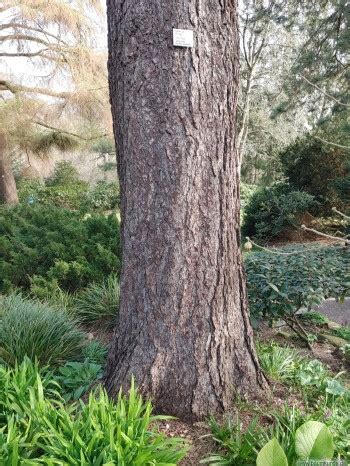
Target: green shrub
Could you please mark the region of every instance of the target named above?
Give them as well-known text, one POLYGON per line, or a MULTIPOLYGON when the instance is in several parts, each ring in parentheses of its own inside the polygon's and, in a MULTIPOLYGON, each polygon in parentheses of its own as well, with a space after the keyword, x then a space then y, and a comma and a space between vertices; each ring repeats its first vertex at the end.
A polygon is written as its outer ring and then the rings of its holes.
POLYGON ((40 464, 53 465, 86 466, 90 465, 99 466, 117 464, 121 466, 175 465, 185 456, 186 450, 182 439, 172 438, 168 439, 163 435, 157 432, 155 423, 160 419, 168 419, 164 416, 153 416, 151 402, 144 403, 133 384, 127 396, 120 393, 116 401, 111 400, 102 389, 91 394, 87 404, 83 402, 66 406, 61 402, 57 393, 49 393, 47 384, 52 382, 45 381, 39 370, 28 361, 24 361, 22 365, 12 370, 0 367, 0 404, 1 413, 0 422, 0 465, 36 465, 40 464), (14 379, 15 373, 21 384, 20 392, 14 379), (27 377, 28 371, 33 375, 28 383, 27 377))
POLYGON ((54 171, 52 175, 48 180, 48 184, 52 186, 74 184, 80 181, 79 176, 78 170, 73 165, 71 161, 64 160, 56 163, 55 166, 54 171))
POLYGON ((38 201, 42 204, 55 206, 73 210, 81 210, 82 205, 86 203, 89 188, 87 183, 81 181, 73 185, 60 185, 46 186, 44 191, 38 201))
POLYGON ((77 323, 63 311, 59 311, 44 304, 26 299, 19 295, 11 295, 0 299, 1 314, 0 319, 0 352, 2 359, 9 364, 13 364, 17 361, 21 361, 27 356, 32 359, 37 359, 41 365, 49 364, 58 364, 81 356, 81 351, 85 341, 85 334, 77 327, 77 323))
POLYGON ((314 311, 310 311, 312 312, 304 312, 304 313, 300 315, 300 319, 303 321, 309 322, 313 324, 323 326, 327 324, 328 320, 323 314, 319 314, 321 313, 314 311))
POLYGON ((45 288, 59 287, 63 290, 71 292, 87 286, 90 282, 99 282, 112 273, 118 274, 120 270, 120 246, 119 223, 115 214, 107 217, 100 215, 92 215, 84 220, 76 213, 65 209, 48 206, 35 205, 31 206, 21 205, 12 208, 0 208, 0 292, 5 292, 17 287, 29 290, 35 276, 36 293, 40 292, 38 288, 40 283, 44 293, 45 288))
POLYGON ((73 210, 78 210, 82 212, 99 211, 104 211, 117 208, 119 204, 119 186, 118 182, 97 181, 97 184, 90 186, 87 182, 80 180, 77 170, 68 162, 64 161, 57 164, 55 171, 52 177, 44 182, 40 180, 20 179, 17 184, 19 197, 20 201, 30 205, 35 204, 52 205, 73 210))
POLYGON ((333 333, 337 336, 346 340, 350 342, 350 328, 349 326, 345 326, 334 330, 333 333))
POLYGON ((119 309, 119 279, 115 276, 110 276, 108 279, 100 284, 92 284, 85 290, 80 293, 75 302, 75 313, 81 322, 95 324, 97 324, 104 326, 109 326, 114 323, 119 309))
POLYGON ((57 164, 53 177, 46 181, 45 183, 39 180, 20 179, 17 184, 19 197, 20 201, 29 205, 36 204, 52 205, 59 207, 76 210, 80 210, 87 202, 89 187, 88 183, 79 180, 78 174, 76 170, 70 163, 64 161, 57 164))
POLYGON ((287 147, 281 154, 282 167, 285 175, 294 189, 306 191, 315 197, 318 202, 315 206, 318 213, 330 214, 332 206, 342 207, 345 200, 345 192, 346 186, 349 182, 348 176, 349 152, 345 149, 326 144, 311 135, 306 136, 298 139, 292 144, 287 147))
POLYGON ((288 247, 276 249, 271 252, 250 253, 245 257, 245 261, 250 309, 253 320, 258 320, 264 317, 271 320, 282 319, 292 316, 302 308, 311 308, 314 304, 318 304, 324 299, 330 297, 338 298, 344 296, 348 287, 344 273, 347 259, 343 248, 338 246, 320 247, 307 246, 299 248, 292 248, 288 247))
POLYGON ((104 211, 114 209, 119 206, 119 185, 117 182, 113 182, 99 181, 96 185, 92 186, 89 190, 86 199, 86 203, 82 207, 89 211, 94 210, 100 210, 104 211))
POLYGON ((267 240, 276 236, 287 228, 294 227, 298 222, 297 217, 305 212, 314 205, 314 200, 313 196, 305 192, 299 191, 293 191, 288 184, 279 182, 270 187, 264 187, 259 189, 252 194, 249 201, 246 205, 244 210, 243 235, 267 240))

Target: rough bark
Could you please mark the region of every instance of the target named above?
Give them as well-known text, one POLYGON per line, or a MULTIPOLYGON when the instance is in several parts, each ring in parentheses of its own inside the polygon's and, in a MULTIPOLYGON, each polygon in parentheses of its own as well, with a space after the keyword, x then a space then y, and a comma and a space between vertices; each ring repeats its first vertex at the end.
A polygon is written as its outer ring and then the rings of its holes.
POLYGON ((12 170, 10 161, 6 154, 6 144, 4 135, 0 134, 0 203, 7 204, 16 204, 19 202, 16 185, 15 179, 12 170))
POLYGON ((121 189, 122 242, 123 258, 119 320, 109 354, 106 377, 106 387, 113 396, 121 386, 127 388, 132 373, 142 393, 151 396, 157 410, 192 420, 230 408, 235 391, 245 395, 259 392, 265 385, 253 346, 240 248, 238 163, 235 145, 235 120, 238 78, 238 43, 236 5, 233 0, 141 0, 126 2, 122 0, 108 0, 110 93, 118 153, 118 165, 121 189), (172 27, 195 30, 195 48, 177 48, 172 45, 172 27))

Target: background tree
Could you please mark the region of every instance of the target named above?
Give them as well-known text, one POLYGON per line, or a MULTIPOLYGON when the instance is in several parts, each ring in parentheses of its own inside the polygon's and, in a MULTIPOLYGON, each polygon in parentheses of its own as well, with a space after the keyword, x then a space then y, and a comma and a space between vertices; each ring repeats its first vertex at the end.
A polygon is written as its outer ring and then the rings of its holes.
MULTIPOLYGON (((108 107, 108 95, 104 53, 98 50, 93 39, 97 26, 91 18, 97 18, 96 14, 101 12, 99 0, 69 3, 61 0, 42 2, 38 0, 26 0, 20 3, 8 0, 1 7, 0 48, 0 55, 7 67, 7 73, 0 78, 0 95, 4 103, 0 107, 0 119, 7 128, 5 141, 2 145, 1 156, 3 173, 0 180, 12 179, 10 159, 16 149, 25 153, 30 161, 30 154, 45 153, 52 147, 63 149, 71 148, 79 142, 94 139, 110 129, 110 119, 108 107), (33 74, 20 72, 20 64, 23 60, 27 70, 33 70, 33 74), (38 76, 38 69, 45 77, 38 76), (5 123, 10 120, 11 126, 5 123)), ((16 195, 11 196, 2 188, 2 202, 12 202, 16 195)), ((15 184, 11 182, 11 192, 15 193, 15 184)))
POLYGON ((248 312, 240 246, 238 161, 235 156, 235 114, 238 86, 238 34, 235 2, 226 3, 225 8, 218 2, 202 1, 200 6, 193 0, 184 8, 179 1, 141 0, 128 9, 125 3, 108 0, 110 91, 118 155, 118 165, 121 190, 122 244, 121 296, 119 318, 108 360, 106 384, 111 395, 116 395, 121 385, 128 386, 133 373, 142 392, 152 397, 158 411, 171 413, 187 419, 199 418, 230 408, 234 391, 243 395, 259 393, 265 384, 254 349, 248 312), (172 25, 195 30, 195 48, 177 48, 172 45, 172 25))
POLYGON ((285 112, 279 119, 272 118, 273 109, 285 101, 287 97, 284 92, 284 85, 296 56, 300 41, 299 37, 287 30, 282 22, 272 20, 281 10, 281 5, 274 0, 263 2, 259 0, 241 0, 239 10, 241 45, 241 80, 239 97, 238 114, 239 131, 237 145, 242 167, 242 178, 245 182, 252 183, 260 182, 260 177, 265 182, 272 182, 280 173, 278 159, 278 151, 291 142, 299 135, 303 133, 306 120, 303 109, 300 109, 297 115, 285 112))
MULTIPOLYGON (((324 123, 330 121, 333 117, 337 119, 336 131, 345 134, 347 127, 346 121, 348 116, 340 119, 335 115, 340 112, 348 115, 349 104, 348 53, 349 49, 348 30, 349 17, 345 0, 326 0, 322 1, 306 0, 302 2, 273 0, 265 2, 257 0, 241 0, 240 5, 241 58, 242 79, 239 110, 239 120, 240 128, 239 145, 242 161, 242 180, 252 183, 260 182, 269 183, 281 175, 278 153, 297 138, 312 130, 314 137, 324 138, 324 123)), ((328 145, 339 140, 338 135, 333 139, 331 134, 323 143, 328 145)))

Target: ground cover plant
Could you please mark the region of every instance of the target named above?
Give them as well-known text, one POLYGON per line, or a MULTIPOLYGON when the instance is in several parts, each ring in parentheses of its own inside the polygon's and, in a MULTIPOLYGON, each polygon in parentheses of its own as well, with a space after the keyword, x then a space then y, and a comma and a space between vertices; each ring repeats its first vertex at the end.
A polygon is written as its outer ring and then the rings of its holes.
POLYGON ((14 208, 0 208, 0 268, 2 272, 0 279, 0 292, 6 292, 17 287, 26 290, 30 290, 32 283, 37 292, 52 291, 58 287, 71 292, 84 287, 93 282, 103 281, 105 277, 113 273, 118 274, 120 269, 119 221, 115 215, 92 215, 85 218, 70 210, 49 206, 34 205, 32 206, 20 205, 14 208))
POLYGON ((248 292, 251 315, 255 322, 262 318, 272 321, 283 319, 303 338, 307 340, 308 336, 301 327, 296 314, 303 309, 307 310, 320 303, 328 297, 343 299, 348 289, 348 282, 346 277, 347 263, 347 253, 342 246, 301 246, 299 247, 287 247, 276 250, 247 254, 245 258, 245 264, 247 275, 248 292))
POLYGON ((282 347, 274 343, 259 343, 258 348, 259 360, 273 387, 275 383, 284 384, 287 401, 281 406, 255 406, 254 410, 247 402, 233 415, 228 415, 224 421, 210 420, 209 425, 212 436, 218 447, 218 451, 201 462, 216 465, 256 465, 266 466, 295 465, 297 458, 315 459, 320 458, 342 458, 350 462, 350 398, 349 381, 345 373, 334 374, 320 361, 301 354, 298 350, 292 347, 282 347), (301 446, 309 435, 308 450, 301 446), (293 406, 288 400, 289 396, 299 406, 293 406), (247 416, 252 421, 245 422, 247 416))

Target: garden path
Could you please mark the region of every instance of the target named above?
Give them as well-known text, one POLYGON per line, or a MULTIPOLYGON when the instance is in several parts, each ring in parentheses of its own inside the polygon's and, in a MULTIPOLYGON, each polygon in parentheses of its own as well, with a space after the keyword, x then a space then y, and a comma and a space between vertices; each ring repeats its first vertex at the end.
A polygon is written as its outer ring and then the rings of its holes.
POLYGON ((332 298, 325 301, 319 306, 313 310, 320 312, 325 315, 328 319, 341 325, 350 325, 350 297, 346 298, 344 303, 340 303, 336 301, 336 300, 332 298))

